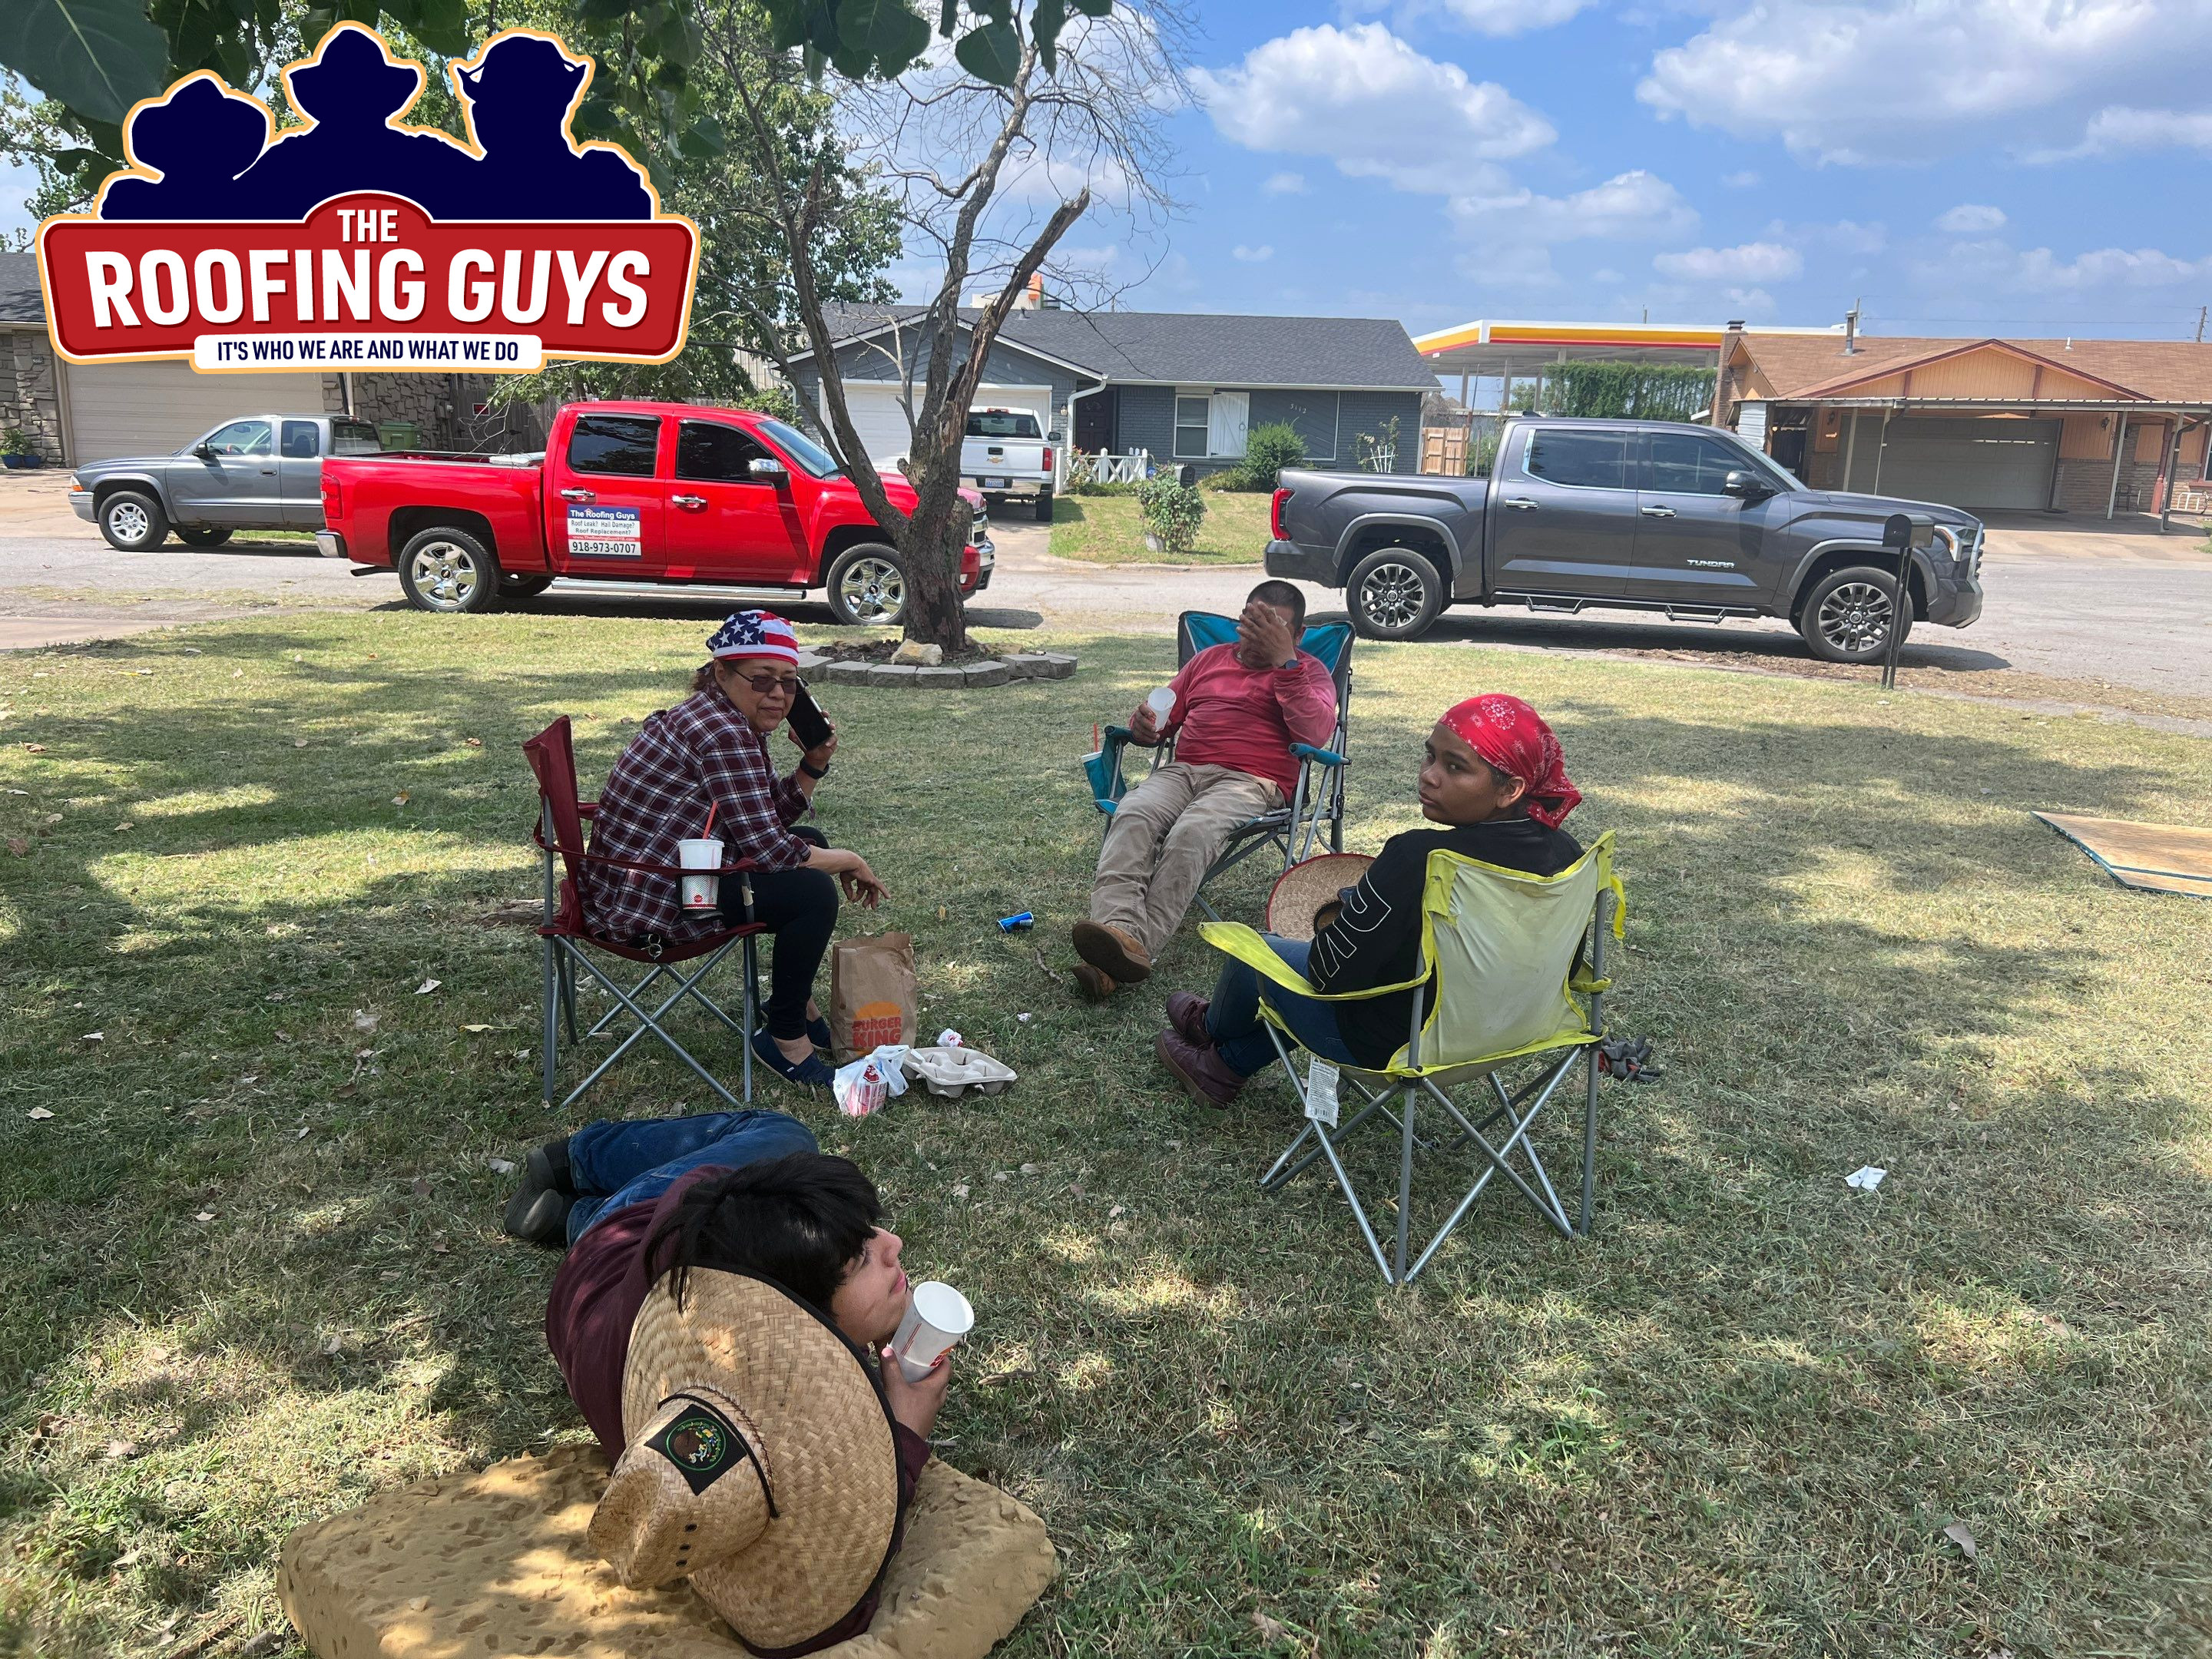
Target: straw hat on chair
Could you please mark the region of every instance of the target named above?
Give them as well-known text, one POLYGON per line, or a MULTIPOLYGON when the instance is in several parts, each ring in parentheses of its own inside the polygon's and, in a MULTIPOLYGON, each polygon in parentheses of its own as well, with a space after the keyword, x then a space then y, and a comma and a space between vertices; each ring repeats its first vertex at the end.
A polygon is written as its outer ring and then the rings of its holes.
POLYGON ((650 1291, 634 1323, 623 1392, 626 1446, 590 1524, 589 1542, 629 1588, 659 1586, 685 1577, 749 1647, 769 1650, 797 1645, 834 1626, 862 1600, 887 1565, 900 1514, 897 1457, 890 1417, 878 1383, 852 1345, 820 1316, 772 1284, 731 1272, 692 1269, 680 1309, 666 1277, 650 1291))
POLYGON ((1266 911, 1266 932, 1277 937, 1307 941, 1315 936, 1314 917, 1322 904, 1337 898, 1343 890, 1356 886, 1375 860, 1366 854, 1327 854, 1306 860, 1283 872, 1271 892, 1266 911))

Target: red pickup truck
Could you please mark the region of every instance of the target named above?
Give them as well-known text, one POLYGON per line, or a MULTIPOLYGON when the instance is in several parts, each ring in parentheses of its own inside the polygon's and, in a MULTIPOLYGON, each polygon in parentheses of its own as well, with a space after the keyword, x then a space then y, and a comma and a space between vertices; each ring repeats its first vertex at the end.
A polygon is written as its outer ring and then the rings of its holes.
MULTIPOLYGON (((410 604, 434 612, 482 611, 540 592, 556 577, 825 592, 831 611, 845 623, 888 625, 901 619, 906 592, 902 559, 830 453, 786 422, 753 412, 683 404, 604 401, 566 405, 556 414, 544 455, 479 459, 397 454, 326 459, 322 466, 323 554, 352 560, 359 574, 395 568, 410 604)), ((969 496, 975 517, 959 573, 963 596, 988 586, 994 556, 981 497, 969 496)), ((884 480, 893 501, 910 507, 915 496, 903 477, 884 480)))

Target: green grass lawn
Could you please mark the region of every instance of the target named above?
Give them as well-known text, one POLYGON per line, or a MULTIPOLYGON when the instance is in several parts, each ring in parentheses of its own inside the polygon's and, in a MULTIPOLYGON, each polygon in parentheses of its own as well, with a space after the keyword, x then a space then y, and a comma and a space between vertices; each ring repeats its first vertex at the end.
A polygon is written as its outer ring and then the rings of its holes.
POLYGON ((1201 492, 1206 510, 1194 547, 1188 555, 1173 556, 1148 550, 1134 495, 1059 495, 1054 500, 1049 550, 1055 556, 1098 564, 1259 565, 1269 538, 1269 494, 1206 490, 1201 492))
MULTIPOLYGON (((1587 799, 1571 828, 1619 830, 1632 910, 1615 1023, 1657 1040, 1668 1080, 1605 1094, 1598 1235, 1569 1246, 1494 1191, 1412 1291, 1383 1289, 1331 1188, 1311 1177, 1273 1200, 1253 1185, 1294 1124, 1279 1080, 1221 1115, 1190 1103, 1150 1057, 1161 994, 1209 981, 1210 953, 1187 933, 1141 994, 1086 1007, 1063 973, 1098 835, 1073 769, 1092 732, 1170 672, 1167 641, 1086 639, 1072 682, 938 696, 842 689, 840 762, 820 800, 832 838, 865 849, 896 896, 878 923, 916 935, 928 1030, 949 1024, 1023 1073, 1000 1099, 908 1099, 859 1124, 780 1084, 772 1097, 876 1175, 915 1267, 967 1289, 981 1322, 958 1355, 941 1453, 1036 1506, 1063 1551, 1065 1576, 1004 1650, 1015 1656, 1223 1655, 1274 1650, 1380 1656, 2203 1655, 2212 1638, 2207 1535, 2212 1139, 2203 1073, 2206 908, 2117 890, 2028 808, 2205 823, 2212 746, 2141 727, 1844 685, 1444 647, 1361 647, 1352 726, 1355 849, 1414 823, 1410 775, 1432 714, 1483 686, 1527 695, 1553 719, 1587 799), (1866 1162, 1891 1172, 1872 1197, 1843 1185, 1866 1162), (1009 939, 994 919, 1028 907, 1038 931, 1009 939)), ((504 1160, 560 1129, 537 1096, 537 942, 512 911, 535 890, 522 738, 566 710, 594 779, 642 715, 672 701, 697 656, 698 623, 379 615, 269 617, 86 649, 0 656, 0 1652, 229 1656, 276 1624, 270 1567, 288 1529, 399 1483, 581 1435, 538 1329, 555 1259, 500 1236, 504 1160)), ((641 1115, 705 1103, 673 1063, 617 1068, 596 1109, 641 1115)), ((1267 885, 1255 869, 1217 896, 1249 916, 1267 885)), ((698 1050, 735 1078, 734 1046, 693 1022, 698 1050)))

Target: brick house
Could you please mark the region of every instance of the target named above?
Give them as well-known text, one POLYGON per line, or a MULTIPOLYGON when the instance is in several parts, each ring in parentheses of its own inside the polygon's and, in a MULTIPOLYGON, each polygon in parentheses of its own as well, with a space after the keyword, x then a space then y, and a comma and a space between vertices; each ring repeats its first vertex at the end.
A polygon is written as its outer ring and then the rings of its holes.
POLYGON ((1812 486, 1938 501, 1972 511, 2021 510, 2101 516, 2167 511, 2175 487, 2206 477, 2208 427, 2212 427, 2212 344, 2081 339, 1957 339, 1731 333, 1724 343, 1714 419, 1763 446, 1812 486))
MULTIPOLYGON (((1438 386, 1400 323, 1382 319, 1076 311, 1042 302, 1010 312, 987 363, 978 403, 1033 409, 1065 435, 1060 452, 1124 454, 1143 449, 1158 464, 1183 463, 1203 474, 1241 462, 1250 428, 1275 422, 1292 425, 1304 441, 1310 465, 1351 469, 1380 447, 1394 447, 1395 465, 1410 471, 1418 461, 1422 396, 1438 386)), ((902 454, 910 447, 910 430, 900 398, 905 377, 926 375, 928 349, 915 326, 921 307, 836 308, 829 319, 854 424, 871 458, 902 454)), ((808 351, 792 360, 799 396, 818 399, 819 378, 808 351)))

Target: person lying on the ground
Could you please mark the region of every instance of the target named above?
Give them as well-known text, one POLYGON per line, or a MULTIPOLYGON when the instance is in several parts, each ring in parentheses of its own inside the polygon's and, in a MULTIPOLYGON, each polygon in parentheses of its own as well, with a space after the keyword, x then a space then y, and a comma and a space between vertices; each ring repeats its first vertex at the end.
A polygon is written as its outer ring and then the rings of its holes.
MULTIPOLYGON (((1321 992, 1340 994, 1413 981, 1421 969, 1421 906, 1430 853, 1440 849, 1534 875, 1555 875, 1582 857, 1582 847, 1559 824, 1581 799, 1565 769, 1559 741, 1540 715, 1520 698, 1492 693, 1462 702, 1443 714, 1428 738, 1417 784, 1424 817, 1447 828, 1410 831, 1391 837, 1357 885, 1316 912, 1317 933, 1310 944, 1268 935, 1269 946, 1321 992)), ((1278 1056, 1260 1012, 1263 997, 1310 1052, 1336 1063, 1372 1069, 1383 1066, 1406 1042, 1415 988, 1349 1003, 1323 1003, 1267 982, 1249 964, 1225 960, 1210 999, 1180 991, 1167 999, 1168 1027, 1156 1036, 1155 1053, 1196 1099, 1225 1108, 1251 1077, 1278 1056)))
MULTIPOLYGON (((627 1446, 623 1401, 633 1327, 653 1288, 672 1273, 714 1269, 765 1279, 814 1310, 871 1364, 894 1425, 902 1513, 930 1453, 928 1439, 949 1388, 949 1355, 918 1382, 908 1382, 887 1348, 911 1300, 900 1237, 879 1225, 884 1212, 874 1186, 850 1160, 823 1155, 806 1126, 781 1112, 757 1109, 663 1119, 595 1122, 530 1153, 522 1184, 508 1205, 505 1230, 534 1243, 568 1245, 548 1298, 546 1340, 579 1411, 611 1462, 627 1446)), ((813 1639, 779 1652, 807 1653, 866 1631, 875 1609, 873 1589, 847 1615, 813 1639)))
POLYGON ((1237 640, 1197 652, 1169 684, 1176 700, 1164 721, 1142 703, 1128 722, 1137 743, 1149 745, 1173 734, 1176 758, 1155 769, 1121 799, 1110 819, 1094 879, 1089 918, 1073 927, 1078 988, 1091 1000, 1104 1000, 1119 985, 1144 980, 1189 908, 1205 875, 1238 825, 1282 805, 1295 792, 1300 767, 1291 744, 1327 745, 1335 731, 1337 698, 1331 672, 1318 659, 1299 649, 1306 605, 1301 590, 1287 581, 1269 580, 1253 588, 1237 623, 1237 640))
POLYGON ((750 873, 720 882, 720 911, 685 913, 677 878, 586 861, 582 899, 597 929, 616 939, 684 939, 739 922, 758 921, 776 939, 763 1026, 748 1036, 755 1054, 780 1076, 811 1085, 828 1085, 833 1074, 815 1053, 832 1040, 811 989, 837 918, 841 883, 846 897, 872 908, 888 894, 861 854, 829 846, 818 831, 798 827, 837 749, 836 734, 803 753, 792 773, 777 776, 767 738, 788 717, 799 686, 797 641, 788 622, 763 611, 732 614, 708 641, 710 660, 694 672, 690 695, 673 708, 650 716, 616 763, 592 820, 590 851, 629 863, 675 866, 681 839, 710 836, 723 842, 725 862, 751 860, 750 873))

